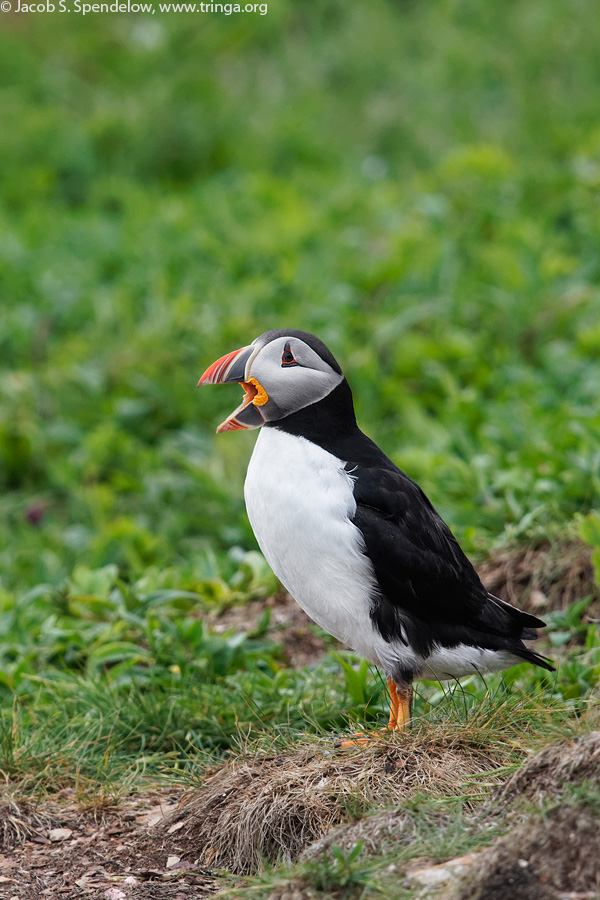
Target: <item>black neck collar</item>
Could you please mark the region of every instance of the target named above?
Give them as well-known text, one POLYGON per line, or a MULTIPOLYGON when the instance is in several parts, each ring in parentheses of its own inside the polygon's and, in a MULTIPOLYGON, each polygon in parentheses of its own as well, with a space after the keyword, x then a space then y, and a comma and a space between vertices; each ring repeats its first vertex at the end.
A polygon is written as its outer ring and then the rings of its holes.
POLYGON ((356 422, 351 390, 345 378, 331 393, 318 402, 263 427, 272 427, 306 439, 342 460, 353 469, 357 466, 371 467, 375 465, 382 468, 398 471, 395 465, 389 460, 378 446, 360 430, 356 422))
POLYGON ((291 434, 305 438, 333 453, 350 438, 360 433, 356 421, 353 404, 352 393, 347 381, 343 381, 323 399, 272 423, 267 423, 266 427, 273 427, 291 434))

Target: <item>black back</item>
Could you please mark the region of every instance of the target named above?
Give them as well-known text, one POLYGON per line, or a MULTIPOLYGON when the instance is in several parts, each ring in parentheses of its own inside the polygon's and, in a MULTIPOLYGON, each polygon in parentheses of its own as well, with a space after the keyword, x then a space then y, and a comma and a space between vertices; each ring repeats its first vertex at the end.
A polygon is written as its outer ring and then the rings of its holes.
POLYGON ((353 491, 357 506, 353 521, 363 535, 366 551, 372 562, 379 588, 371 599, 371 615, 374 626, 385 640, 403 640, 422 656, 427 656, 435 646, 454 647, 460 644, 495 650, 505 650, 548 669, 553 668, 545 659, 524 645, 521 640, 537 637, 533 628, 544 626, 543 622, 490 595, 449 529, 418 485, 396 466, 373 441, 361 432, 356 423, 350 387, 345 379, 325 399, 269 425, 312 441, 345 462, 345 468, 354 479, 353 491))

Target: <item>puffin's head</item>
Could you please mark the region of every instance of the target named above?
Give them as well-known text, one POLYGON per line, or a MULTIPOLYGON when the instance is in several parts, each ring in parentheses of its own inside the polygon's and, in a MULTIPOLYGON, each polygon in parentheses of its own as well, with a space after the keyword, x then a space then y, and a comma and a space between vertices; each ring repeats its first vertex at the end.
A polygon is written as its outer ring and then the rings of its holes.
POLYGON ((276 421, 324 398, 342 382, 344 377, 338 364, 328 348, 316 337, 303 331, 278 329, 266 332, 247 346, 223 356, 211 365, 200 378, 199 385, 235 382, 241 383, 245 393, 242 403, 217 429, 217 433, 233 430, 257 428, 266 423, 276 421))

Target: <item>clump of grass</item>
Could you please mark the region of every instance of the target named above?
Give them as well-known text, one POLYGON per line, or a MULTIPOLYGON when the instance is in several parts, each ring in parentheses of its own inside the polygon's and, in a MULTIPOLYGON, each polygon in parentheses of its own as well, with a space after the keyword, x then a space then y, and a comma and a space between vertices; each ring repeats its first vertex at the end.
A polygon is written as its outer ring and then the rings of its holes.
POLYGON ((165 841, 172 826, 177 824, 177 842, 204 865, 226 868, 237 873, 248 873, 258 870, 264 863, 296 858, 302 850, 349 816, 359 816, 372 806, 385 806, 422 791, 439 798, 464 794, 475 800, 506 774, 506 767, 514 758, 514 749, 508 743, 457 725, 455 731, 444 726, 415 728, 386 739, 375 739, 364 747, 342 751, 321 740, 290 748, 287 752, 251 754, 235 758, 210 775, 199 788, 184 798, 180 808, 164 826, 165 841))
POLYGON ((37 809, 30 803, 18 800, 8 792, 4 792, 3 796, 0 802, 0 849, 5 851, 30 838, 49 825, 51 818, 47 812, 37 809))
POLYGON ((404 806, 380 809, 349 822, 342 823, 321 838, 309 844, 301 854, 301 860, 306 862, 329 856, 337 848, 347 854, 353 853, 358 846, 360 855, 382 855, 399 844, 413 840, 416 829, 415 817, 411 809, 404 806))
POLYGON ((526 800, 532 802, 559 795, 568 785, 579 784, 588 779, 600 784, 600 731, 593 731, 570 740, 559 741, 547 747, 525 762, 502 787, 494 801, 503 807, 516 801, 522 802, 526 800))

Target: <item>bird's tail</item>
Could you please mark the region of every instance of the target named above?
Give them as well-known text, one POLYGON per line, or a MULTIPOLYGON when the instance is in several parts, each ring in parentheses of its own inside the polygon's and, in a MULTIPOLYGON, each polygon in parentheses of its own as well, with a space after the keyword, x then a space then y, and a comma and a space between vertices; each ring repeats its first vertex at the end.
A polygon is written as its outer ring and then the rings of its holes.
POLYGON ((510 616, 517 630, 520 629, 518 636, 520 647, 514 652, 520 657, 526 661, 550 671, 555 671, 552 661, 521 643, 525 640, 536 640, 538 635, 535 629, 545 627, 546 623, 537 617, 518 609, 507 602, 488 592, 488 599, 510 616))
POLYGON ((552 661, 533 650, 522 644, 520 647, 513 649, 514 654, 526 661, 550 671, 555 671, 555 667, 552 663, 552 661))

